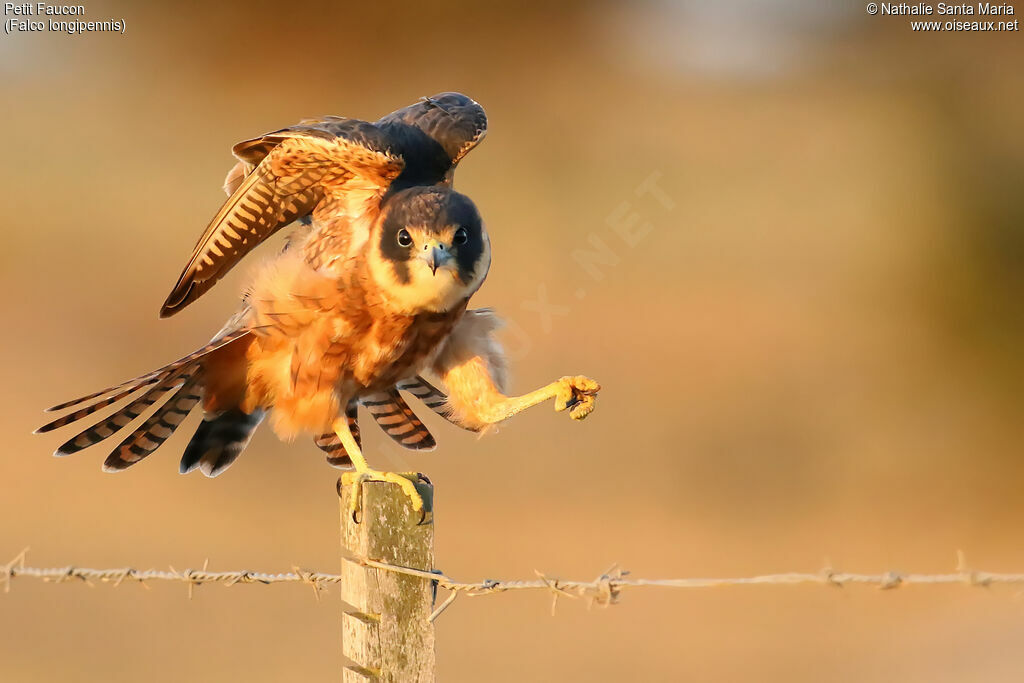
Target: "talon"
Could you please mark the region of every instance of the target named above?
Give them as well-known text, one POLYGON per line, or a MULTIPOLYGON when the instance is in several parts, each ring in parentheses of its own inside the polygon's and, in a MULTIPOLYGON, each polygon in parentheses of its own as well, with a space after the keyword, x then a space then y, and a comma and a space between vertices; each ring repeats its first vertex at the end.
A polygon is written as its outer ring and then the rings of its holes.
POLYGON ((398 484, 409 499, 414 511, 421 512, 420 524, 424 521, 426 513, 424 502, 422 497, 416 489, 415 483, 421 479, 428 481, 421 473, 405 473, 385 472, 369 469, 353 472, 347 472, 342 475, 341 482, 351 487, 350 506, 350 514, 354 523, 359 524, 361 515, 362 491, 362 483, 367 482, 378 481, 398 484))
POLYGON ((575 420, 583 420, 594 410, 595 404, 595 399, 591 396, 587 396, 579 402, 579 404, 570 411, 570 417, 575 420))
POLYGON ((597 394, 601 387, 597 382, 584 376, 565 376, 558 381, 560 385, 556 396, 555 409, 558 413, 569 409, 571 419, 584 420, 594 409, 597 394))

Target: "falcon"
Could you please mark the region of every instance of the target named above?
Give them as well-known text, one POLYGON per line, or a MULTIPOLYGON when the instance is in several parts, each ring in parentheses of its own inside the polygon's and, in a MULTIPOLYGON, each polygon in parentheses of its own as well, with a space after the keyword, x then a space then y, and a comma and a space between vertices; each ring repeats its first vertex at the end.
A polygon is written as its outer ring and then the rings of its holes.
POLYGON ((249 282, 241 308, 205 346, 161 368, 50 409, 73 411, 36 430, 43 433, 75 422, 126 399, 128 404, 79 433, 57 449, 55 455, 67 455, 96 444, 129 426, 153 405, 157 408, 108 455, 104 470, 121 471, 149 456, 198 405, 204 417, 183 455, 179 469, 216 476, 235 461, 265 417, 282 440, 308 433, 328 454, 328 463, 343 470, 342 483, 353 487, 352 514, 356 517, 362 481, 388 481, 400 485, 417 512, 425 509, 415 485, 422 474, 371 469, 363 454, 356 417, 362 404, 395 441, 413 448, 432 448, 434 441, 399 393, 405 390, 460 427, 480 432, 530 407, 554 398, 554 407, 581 421, 593 411, 600 385, 585 376, 566 376, 521 397, 505 394, 506 362, 495 334, 501 323, 489 309, 468 309, 469 301, 485 280, 492 260, 489 236, 475 203, 450 187, 457 162, 486 134, 486 117, 477 103, 459 93, 442 93, 372 122, 336 117, 308 121, 235 145, 239 162, 225 181, 230 196, 206 229, 160 313, 171 316, 198 298, 255 246, 281 228, 301 218, 310 224, 293 232, 287 248, 265 262, 249 282), (446 395, 421 376, 429 371, 442 382, 446 395))

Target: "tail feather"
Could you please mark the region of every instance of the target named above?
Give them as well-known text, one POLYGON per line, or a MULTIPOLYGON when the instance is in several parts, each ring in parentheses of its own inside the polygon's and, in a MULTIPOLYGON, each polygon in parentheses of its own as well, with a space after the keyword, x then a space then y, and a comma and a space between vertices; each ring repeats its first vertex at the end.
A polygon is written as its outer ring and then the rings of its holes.
MULTIPOLYGON (((198 367, 194 366, 181 373, 174 373, 129 404, 107 418, 92 425, 64 443, 55 451, 55 455, 64 456, 72 454, 96 444, 108 438, 118 431, 126 427, 161 398, 165 394, 181 385, 197 372, 198 367)), ((46 431, 77 420, 137 390, 132 388, 94 405, 53 422, 38 431, 46 431)))
POLYGON ((233 409, 218 415, 204 419, 197 429, 186 449, 180 463, 179 470, 183 475, 198 468, 208 477, 216 477, 233 463, 249 443, 256 429, 264 418, 265 412, 260 409, 249 415, 238 409, 233 409))
POLYGON ((145 458, 169 438, 200 399, 198 376, 190 376, 180 388, 158 408, 156 412, 131 434, 108 456, 103 465, 104 471, 113 472, 125 469, 145 458))

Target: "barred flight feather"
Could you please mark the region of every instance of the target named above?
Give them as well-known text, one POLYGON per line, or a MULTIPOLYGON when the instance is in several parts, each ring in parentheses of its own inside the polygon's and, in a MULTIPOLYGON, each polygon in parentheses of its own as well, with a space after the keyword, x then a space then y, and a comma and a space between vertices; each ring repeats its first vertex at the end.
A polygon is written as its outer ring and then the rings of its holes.
POLYGON ((255 169, 244 178, 215 216, 198 242, 188 263, 161 310, 161 315, 165 317, 182 308, 206 291, 246 253, 280 228, 312 210, 323 194, 322 188, 315 184, 320 178, 307 178, 305 183, 295 180, 287 188, 280 185, 268 162, 255 169))
POLYGON ((169 438, 200 400, 198 377, 192 376, 147 420, 131 434, 108 456, 103 465, 104 471, 113 472, 125 469, 145 458, 169 438))
POLYGON ((396 389, 368 395, 360 398, 360 403, 366 407, 378 425, 386 434, 402 447, 414 450, 431 450, 436 447, 436 442, 428 430, 400 395, 396 389))
POLYGON ((418 376, 413 379, 399 382, 396 387, 413 395, 434 412, 453 424, 469 431, 478 431, 458 421, 453 415, 448 404, 448 397, 442 392, 422 377, 418 376))
POLYGON ((198 468, 208 477, 216 477, 231 465, 245 449, 265 415, 264 411, 258 409, 250 415, 236 408, 214 416, 206 416, 197 428, 182 457, 179 467, 179 473, 184 474, 198 468))
POLYGON ((210 223, 198 242, 189 261, 160 311, 161 317, 167 317, 182 309, 210 288, 254 247, 282 227, 311 213, 327 194, 341 192, 353 178, 362 186, 368 184, 378 188, 381 195, 402 169, 402 160, 388 151, 381 133, 371 124, 353 121, 349 128, 335 133, 299 127, 282 130, 236 146, 236 154, 243 162, 229 172, 224 187, 237 186, 210 223), (248 165, 257 159, 259 164, 245 176, 248 165))
POLYGON ((150 386, 149 383, 132 386, 122 391, 94 403, 86 407, 52 421, 36 429, 35 433, 39 434, 48 432, 78 421, 100 410, 118 402, 146 386, 150 386))
MULTIPOLYGON (((109 417, 94 424, 67 441, 58 448, 54 455, 63 456, 72 454, 103 441, 130 424, 168 392, 184 383, 196 373, 198 366, 192 366, 184 372, 174 373, 138 398, 109 417)), ((105 401, 67 417, 72 417, 86 411, 92 412, 105 401)))

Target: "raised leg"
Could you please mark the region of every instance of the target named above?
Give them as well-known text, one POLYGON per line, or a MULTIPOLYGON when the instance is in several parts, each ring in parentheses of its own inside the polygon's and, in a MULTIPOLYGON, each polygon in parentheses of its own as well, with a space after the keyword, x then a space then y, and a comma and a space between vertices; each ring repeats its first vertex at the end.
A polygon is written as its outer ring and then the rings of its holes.
POLYGON ((482 411, 482 417, 491 424, 502 421, 528 408, 552 398, 555 399, 555 410, 559 412, 569 409, 570 417, 576 420, 583 420, 594 410, 596 397, 600 387, 597 382, 584 376, 566 376, 535 391, 516 397, 503 397, 490 403, 482 411))

